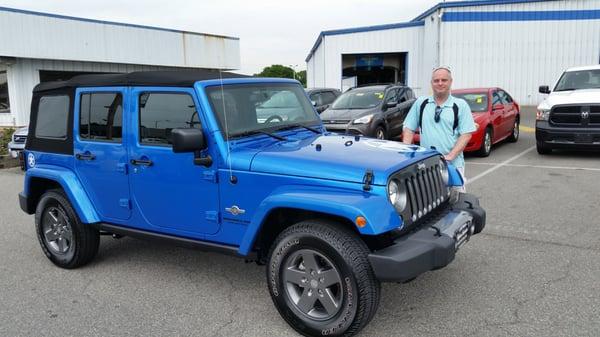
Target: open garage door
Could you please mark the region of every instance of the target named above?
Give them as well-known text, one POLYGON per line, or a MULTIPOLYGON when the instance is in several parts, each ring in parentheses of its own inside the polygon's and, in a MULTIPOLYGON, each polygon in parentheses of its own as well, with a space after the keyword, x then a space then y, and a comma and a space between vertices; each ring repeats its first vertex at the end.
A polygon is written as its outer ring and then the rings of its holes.
POLYGON ((406 84, 406 70, 407 52, 403 53, 390 53, 368 54, 342 54, 342 81, 353 78, 355 78, 356 85, 379 84, 384 83, 397 83, 406 84))

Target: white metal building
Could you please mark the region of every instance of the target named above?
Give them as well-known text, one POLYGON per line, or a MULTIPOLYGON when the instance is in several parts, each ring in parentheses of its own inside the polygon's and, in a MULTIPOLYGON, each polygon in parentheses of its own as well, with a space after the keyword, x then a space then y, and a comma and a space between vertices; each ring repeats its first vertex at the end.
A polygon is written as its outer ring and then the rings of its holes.
POLYGON ((87 73, 103 73, 126 72, 146 70, 171 70, 197 68, 230 70, 240 68, 239 38, 128 24, 87 19, 20 10, 0 6, 0 126, 20 126, 28 124, 32 88, 38 83, 51 80, 66 79, 78 74, 87 73))
POLYGON ((442 65, 452 67, 455 88, 499 86, 507 90, 523 105, 536 105, 539 101, 538 86, 544 84, 552 85, 566 67, 600 63, 600 0, 489 0, 477 1, 443 2, 426 11, 410 22, 321 32, 306 60, 308 87, 331 87, 343 89, 355 84, 396 81, 405 83, 414 88, 418 94, 430 94, 429 82, 431 71, 435 66, 442 65))

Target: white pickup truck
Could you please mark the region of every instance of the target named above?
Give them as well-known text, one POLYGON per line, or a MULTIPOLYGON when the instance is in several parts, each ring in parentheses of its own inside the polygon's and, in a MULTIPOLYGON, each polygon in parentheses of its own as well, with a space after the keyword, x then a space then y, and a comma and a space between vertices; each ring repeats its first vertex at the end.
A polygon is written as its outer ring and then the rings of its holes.
POLYGON ((546 85, 539 86, 539 93, 550 94, 538 105, 536 123, 536 134, 537 150, 539 154, 549 154, 554 149, 562 148, 575 149, 600 149, 600 65, 581 67, 567 69, 562 75, 552 90, 546 85))

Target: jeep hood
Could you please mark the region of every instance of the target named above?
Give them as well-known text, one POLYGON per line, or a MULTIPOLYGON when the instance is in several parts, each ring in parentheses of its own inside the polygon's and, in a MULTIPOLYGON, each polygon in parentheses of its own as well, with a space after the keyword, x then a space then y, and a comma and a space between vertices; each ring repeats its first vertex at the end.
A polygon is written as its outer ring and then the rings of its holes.
POLYGON ((549 109, 556 105, 569 104, 593 104, 591 103, 600 104, 600 89, 596 88, 594 89, 584 89, 569 91, 556 91, 551 93, 544 101, 539 104, 538 109, 549 109))
POLYGON ((388 176, 406 166, 436 154, 437 152, 413 145, 406 145, 393 141, 387 141, 361 137, 334 135, 328 134, 296 140, 290 138, 286 141, 278 142, 262 149, 254 157, 250 165, 250 171, 257 172, 344 181, 361 183, 367 170, 372 170, 374 175, 373 185, 386 185, 388 176))

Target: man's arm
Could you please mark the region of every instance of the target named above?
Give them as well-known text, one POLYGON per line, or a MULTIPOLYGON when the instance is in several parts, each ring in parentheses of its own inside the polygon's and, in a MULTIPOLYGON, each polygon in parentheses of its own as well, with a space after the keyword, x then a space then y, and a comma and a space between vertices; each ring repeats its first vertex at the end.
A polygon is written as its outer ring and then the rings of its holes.
POLYGON ((472 134, 470 133, 464 133, 466 134, 461 134, 457 140, 453 148, 448 154, 444 155, 444 157, 447 161, 451 161, 455 159, 460 153, 462 153, 468 142, 471 138, 472 134))
POLYGON ((404 127, 403 130, 402 137, 402 141, 404 144, 411 145, 413 141, 414 136, 414 132, 408 128, 404 127))

